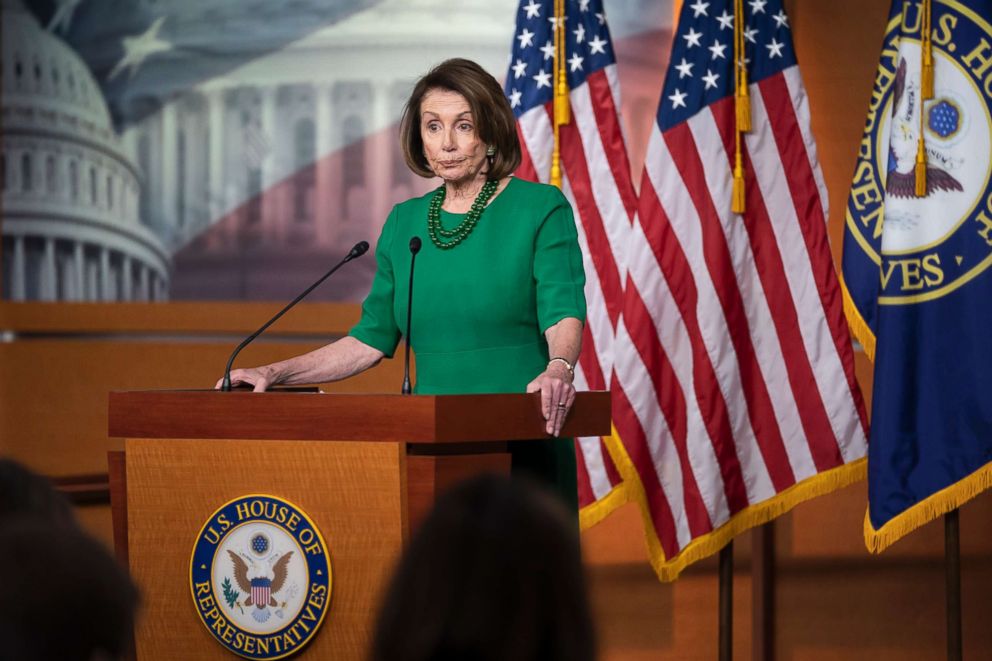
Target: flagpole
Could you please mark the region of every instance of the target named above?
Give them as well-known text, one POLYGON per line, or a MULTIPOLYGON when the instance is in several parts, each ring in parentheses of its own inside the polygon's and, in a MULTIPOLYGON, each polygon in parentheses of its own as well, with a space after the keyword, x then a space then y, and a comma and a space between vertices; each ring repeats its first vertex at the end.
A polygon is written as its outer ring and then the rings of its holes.
POLYGON ((733 541, 731 540, 719 553, 719 628, 718 632, 719 642, 718 661, 732 661, 733 603, 733 541))
POLYGON ((775 519, 752 530, 752 533, 752 645, 751 659, 771 661, 775 658, 774 632, 775 616, 775 519))
POLYGON ((944 518, 945 528, 945 581, 946 603, 947 645, 947 661, 962 661, 963 651, 961 608, 960 553, 959 534, 959 508, 946 513, 944 518))

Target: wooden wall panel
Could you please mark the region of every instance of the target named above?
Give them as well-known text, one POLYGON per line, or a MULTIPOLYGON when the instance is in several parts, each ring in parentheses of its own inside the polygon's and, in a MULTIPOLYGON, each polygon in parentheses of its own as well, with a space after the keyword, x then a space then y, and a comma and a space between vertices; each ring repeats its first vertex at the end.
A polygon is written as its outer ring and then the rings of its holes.
MULTIPOLYGON (((50 475, 106 472, 106 450, 120 448, 120 440, 107 438, 107 393, 113 390, 187 388, 213 388, 236 341, 137 341, 75 338, 65 339, 49 338, 0 343, 0 364, 3 368, 0 384, 0 451, 50 475)), ((398 392, 402 381, 402 362, 388 359, 379 366, 348 381, 322 386, 328 391, 355 392, 398 392)), ((318 347, 319 342, 287 342, 284 338, 280 341, 261 341, 248 347, 239 357, 237 365, 253 365, 277 360, 318 347)))

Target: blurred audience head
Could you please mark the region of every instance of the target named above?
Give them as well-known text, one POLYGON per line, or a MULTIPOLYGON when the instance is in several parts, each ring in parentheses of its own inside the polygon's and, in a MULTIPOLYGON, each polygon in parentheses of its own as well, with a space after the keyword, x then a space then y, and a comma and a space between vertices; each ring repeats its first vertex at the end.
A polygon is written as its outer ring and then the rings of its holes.
POLYGON ((20 464, 10 459, 0 458, 0 523, 10 517, 31 516, 38 517, 56 525, 75 526, 76 522, 71 505, 64 496, 57 492, 46 478, 34 473, 20 464))
POLYGON ((373 661, 431 661, 464 659, 478 661, 591 661, 596 656, 593 626, 586 593, 576 524, 554 497, 536 485, 523 480, 487 475, 459 484, 444 495, 414 535, 399 564, 384 599, 373 645, 373 661))
POLYGON ((130 644, 139 593, 125 570, 102 544, 76 526, 71 504, 43 478, 10 461, 0 459, 0 581, 3 597, 0 601, 0 661, 106 661, 122 658, 130 644))

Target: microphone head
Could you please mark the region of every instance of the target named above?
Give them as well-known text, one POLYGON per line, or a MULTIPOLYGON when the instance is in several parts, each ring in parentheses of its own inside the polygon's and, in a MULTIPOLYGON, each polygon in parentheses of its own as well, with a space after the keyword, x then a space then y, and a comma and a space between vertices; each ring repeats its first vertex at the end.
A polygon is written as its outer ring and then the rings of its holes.
POLYGON ((348 258, 351 259, 359 257, 367 252, 369 248, 369 243, 366 241, 361 241, 354 246, 349 253, 348 258))
POLYGON ((422 246, 422 242, 419 236, 415 236, 410 239, 409 245, 410 251, 413 255, 417 254, 420 250, 422 246))

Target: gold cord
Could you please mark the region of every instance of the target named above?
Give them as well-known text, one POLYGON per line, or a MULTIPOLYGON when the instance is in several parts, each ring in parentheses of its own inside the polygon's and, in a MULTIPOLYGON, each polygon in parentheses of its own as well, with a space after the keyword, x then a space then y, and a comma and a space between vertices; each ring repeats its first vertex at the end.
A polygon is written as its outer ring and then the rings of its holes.
POLYGON ((915 166, 915 185, 914 190, 916 197, 927 197, 927 159, 924 130, 925 124, 925 101, 934 97, 934 72, 932 50, 931 25, 931 0, 923 0, 920 6, 921 16, 921 76, 919 114, 919 132, 915 166))
POLYGON ((562 184, 562 176, 560 156, 560 126, 570 122, 569 92, 566 73, 565 8, 565 0, 555 0, 554 47, 553 67, 555 83, 553 98, 554 130, 554 144, 551 168, 551 184, 560 188, 562 184))
POLYGON ((745 210, 745 185, 742 158, 742 146, 741 133, 751 130, 750 108, 744 45, 744 27, 743 0, 735 0, 734 25, 734 57, 735 91, 735 162, 733 172, 732 205, 732 213, 743 214, 745 210))

